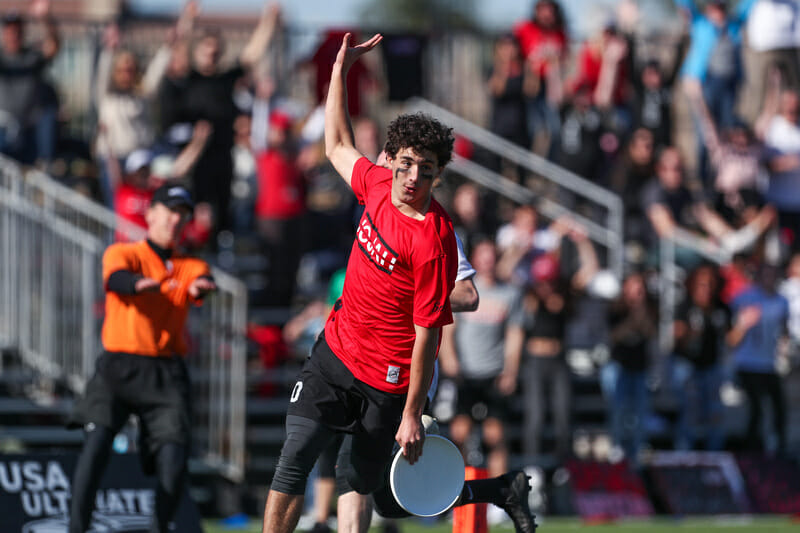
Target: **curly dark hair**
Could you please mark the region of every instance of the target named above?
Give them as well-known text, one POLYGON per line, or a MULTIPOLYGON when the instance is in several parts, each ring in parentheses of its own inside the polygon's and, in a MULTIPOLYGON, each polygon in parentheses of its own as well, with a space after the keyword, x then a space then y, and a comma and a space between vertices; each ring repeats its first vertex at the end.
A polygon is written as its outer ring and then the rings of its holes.
POLYGON ((387 155, 394 158, 401 149, 410 148, 419 153, 425 150, 430 150, 436 155, 438 166, 443 167, 451 161, 454 142, 453 130, 427 114, 421 113, 399 115, 388 125, 387 138, 384 148, 387 155))

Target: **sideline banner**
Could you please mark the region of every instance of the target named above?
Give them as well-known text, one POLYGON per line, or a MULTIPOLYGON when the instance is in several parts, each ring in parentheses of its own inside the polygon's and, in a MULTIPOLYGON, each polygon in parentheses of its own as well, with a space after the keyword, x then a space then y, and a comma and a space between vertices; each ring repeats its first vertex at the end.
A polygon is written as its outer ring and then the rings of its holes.
MULTIPOLYGON (((78 454, 44 454, 0 454, 0 508, 2 512, 2 531, 29 533, 67 533, 70 496, 70 483, 78 454)), ((90 533, 109 532, 148 533, 155 506, 155 477, 146 477, 142 472, 137 454, 112 454, 96 497, 96 503, 90 533)), ((198 510, 185 491, 175 519, 177 532, 201 533, 198 510)))
POLYGON ((666 451, 652 453, 648 466, 654 490, 670 513, 679 515, 696 514, 726 514, 749 513, 753 510, 748 497, 746 487, 739 468, 733 454, 726 452, 666 451))

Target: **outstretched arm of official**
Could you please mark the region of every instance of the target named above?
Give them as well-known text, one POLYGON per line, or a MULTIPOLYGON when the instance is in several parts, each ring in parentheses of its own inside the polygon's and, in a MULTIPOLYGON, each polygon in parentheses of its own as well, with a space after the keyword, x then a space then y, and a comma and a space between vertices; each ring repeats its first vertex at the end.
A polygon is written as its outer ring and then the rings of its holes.
POLYGON ((325 108, 325 124, 324 131, 326 155, 334 167, 347 183, 350 184, 353 167, 362 154, 356 150, 353 131, 347 108, 347 94, 345 84, 345 79, 350 68, 360 56, 370 51, 382 40, 382 36, 377 34, 367 41, 354 47, 350 46, 351 33, 347 33, 344 37, 339 51, 333 66, 325 108))

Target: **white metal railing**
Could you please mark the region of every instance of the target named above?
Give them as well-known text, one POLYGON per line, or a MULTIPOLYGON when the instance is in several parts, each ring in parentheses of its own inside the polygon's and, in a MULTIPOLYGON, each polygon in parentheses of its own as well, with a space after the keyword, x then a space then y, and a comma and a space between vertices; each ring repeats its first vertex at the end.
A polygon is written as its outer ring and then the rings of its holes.
MULTIPOLYGON (((26 363, 50 378, 61 379, 77 393, 82 390, 101 350, 100 333, 104 295, 100 273, 102 254, 118 229, 135 238, 143 235, 142 229, 119 220, 114 213, 37 171, 23 172, 13 160, 0 157, 0 331, 0 346, 17 350, 26 363)), ((246 329, 247 293, 243 283, 219 269, 212 269, 219 290, 208 297, 203 306, 190 312, 188 327, 191 349, 187 358, 193 381, 196 440, 201 459, 234 481, 243 480, 245 455, 246 329)))
MULTIPOLYGON (((605 208, 608 212, 604 225, 593 222, 567 207, 550 200, 539 200, 537 207, 549 218, 567 213, 586 227, 592 240, 608 249, 609 268, 621 279, 624 264, 623 203, 618 195, 557 165, 534 153, 504 139, 475 124, 424 99, 416 98, 409 101, 406 107, 410 110, 425 112, 447 124, 459 135, 515 164, 535 173, 578 196, 605 208)), ((529 202, 535 198, 533 192, 496 173, 468 160, 456 157, 448 167, 516 202, 529 202)))

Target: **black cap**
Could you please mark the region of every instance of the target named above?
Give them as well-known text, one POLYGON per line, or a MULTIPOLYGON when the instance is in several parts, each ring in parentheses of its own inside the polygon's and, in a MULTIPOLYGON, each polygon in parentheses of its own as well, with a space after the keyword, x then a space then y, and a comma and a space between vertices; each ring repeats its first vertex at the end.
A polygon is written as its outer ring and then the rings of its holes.
POLYGON ((187 206, 190 210, 194 208, 194 203, 188 190, 184 187, 180 185, 163 185, 154 192, 151 202, 152 205, 159 203, 163 204, 170 208, 181 206, 187 206))

